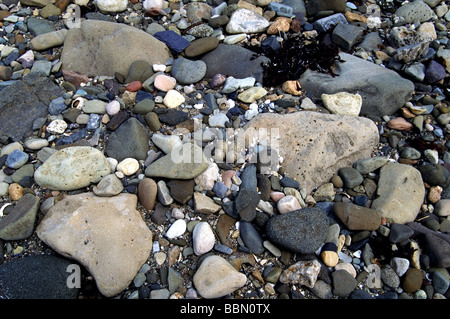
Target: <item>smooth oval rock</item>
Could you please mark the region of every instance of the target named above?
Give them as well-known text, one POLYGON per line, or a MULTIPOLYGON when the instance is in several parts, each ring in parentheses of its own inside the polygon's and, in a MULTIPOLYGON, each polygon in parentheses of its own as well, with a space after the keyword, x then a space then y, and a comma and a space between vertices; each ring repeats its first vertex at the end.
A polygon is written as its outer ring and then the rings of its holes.
POLYGON ((62 149, 54 154, 49 158, 35 171, 34 178, 37 184, 45 188, 56 190, 73 190, 88 186, 92 183, 97 183, 104 177, 110 173, 110 166, 104 155, 98 150, 92 147, 82 146, 75 146, 62 149))
POLYGON ((207 222, 200 222, 195 226, 192 234, 193 242, 193 247, 195 255, 202 255, 212 250, 214 246, 215 242, 215 237, 211 227, 207 222))
POLYGON ((194 84, 202 80, 205 75, 207 71, 207 67, 204 61, 198 60, 195 61, 180 57, 173 61, 171 72, 171 75, 176 79, 178 83, 183 84, 194 84))

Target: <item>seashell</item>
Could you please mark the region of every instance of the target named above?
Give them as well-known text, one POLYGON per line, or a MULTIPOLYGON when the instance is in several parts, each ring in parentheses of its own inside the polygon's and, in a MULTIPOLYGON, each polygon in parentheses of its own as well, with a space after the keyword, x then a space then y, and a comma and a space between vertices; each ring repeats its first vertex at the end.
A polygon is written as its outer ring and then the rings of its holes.
POLYGON ((81 97, 78 97, 72 101, 71 106, 73 108, 82 109, 83 105, 84 107, 85 99, 81 97))

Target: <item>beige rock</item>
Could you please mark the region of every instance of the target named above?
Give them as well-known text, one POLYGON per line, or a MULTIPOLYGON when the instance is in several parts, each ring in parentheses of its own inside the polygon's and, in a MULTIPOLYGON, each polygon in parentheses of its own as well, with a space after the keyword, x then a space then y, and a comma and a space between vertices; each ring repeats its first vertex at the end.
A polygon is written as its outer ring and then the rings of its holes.
POLYGON ((287 175, 297 180, 307 193, 327 182, 340 168, 350 166, 358 160, 371 157, 372 149, 378 145, 379 134, 374 122, 368 119, 360 117, 333 115, 307 111, 303 111, 284 115, 276 114, 260 114, 244 127, 246 136, 248 136, 251 144, 255 145, 256 141, 266 141, 275 146, 279 155, 284 159, 283 166, 287 175), (266 129, 265 133, 259 129, 266 129))
POLYGON ((68 258, 73 259, 83 265, 94 278, 100 292, 107 297, 112 297, 126 289, 148 257, 152 247, 152 233, 149 229, 136 209, 137 197, 131 194, 122 194, 112 197, 98 197, 91 193, 84 193, 76 195, 69 196, 52 206, 38 226, 36 230, 38 237, 58 253, 68 258))
POLYGON ((270 35, 279 34, 279 32, 283 31, 284 32, 288 32, 290 28, 291 19, 284 17, 279 17, 275 19, 275 20, 268 28, 266 32, 270 35))
POLYGON ((211 198, 198 192, 194 192, 193 199, 194 197, 195 212, 201 214, 210 214, 215 213, 220 210, 221 206, 217 205, 211 198))
POLYGON ((166 94, 163 100, 164 105, 169 108, 176 108, 186 101, 182 94, 177 91, 173 89, 170 89, 166 94))
POLYGON ((420 172, 415 168, 409 165, 389 162, 381 168, 377 191, 378 198, 374 200, 371 207, 381 212, 381 217, 386 218, 387 222, 402 224, 414 221, 419 212, 425 196, 425 189, 420 172))
POLYGON ((157 192, 157 185, 155 181, 153 179, 149 178, 144 178, 139 182, 138 189, 138 196, 139 202, 145 209, 149 210, 153 210, 155 206, 156 202, 157 192))
POLYGON ((64 42, 65 36, 66 38, 67 30, 65 29, 47 33, 39 35, 33 38, 30 42, 30 48, 37 51, 46 50, 53 47, 62 45, 64 42))
POLYGON ((341 115, 358 116, 361 110, 362 104, 362 97, 358 94, 352 94, 345 92, 340 92, 333 94, 322 94, 321 99, 325 106, 331 113, 341 115))
POLYGON ((238 94, 237 98, 241 101, 245 103, 251 103, 263 97, 267 94, 267 92, 264 88, 260 87, 252 87, 238 94))
POLYGON ((147 61, 150 65, 157 64, 164 64, 171 55, 167 46, 163 43, 144 31, 128 25, 96 20, 87 20, 82 22, 80 28, 72 28, 67 32, 61 57, 62 69, 81 73, 87 75, 99 75, 114 76, 115 71, 126 76, 132 63, 138 60, 142 60, 147 61))
POLYGON ((435 203, 439 201, 441 197, 441 194, 443 190, 441 186, 431 186, 427 197, 428 199, 431 203, 435 203))
POLYGON ((73 190, 88 186, 92 183, 97 183, 105 176, 110 174, 110 166, 104 155, 98 150, 92 147, 84 146, 74 146, 65 148, 58 151, 49 158, 35 171, 34 178, 37 184, 43 187, 55 190, 73 190))
POLYGON ((242 273, 238 272, 228 261, 221 257, 213 255, 206 258, 204 260, 194 275, 193 280, 194 285, 198 293, 204 298, 210 299, 219 298, 231 293, 245 285, 247 281, 247 277, 242 273))
POLYGON ((326 183, 319 187, 314 194, 314 199, 316 202, 325 201, 333 201, 335 196, 334 185, 330 182, 331 183, 326 183))
POLYGON ((116 170, 123 173, 123 174, 128 176, 132 175, 138 171, 139 167, 139 163, 136 159, 132 158, 127 158, 118 163, 116 170))
POLYGON ((13 183, 9 185, 8 189, 8 193, 12 200, 16 201, 20 199, 24 194, 24 190, 22 186, 20 184, 16 183, 13 183))
POLYGON ((282 86, 282 90, 287 93, 294 95, 301 95, 302 93, 302 91, 301 86, 299 82, 295 80, 291 80, 289 81, 285 81, 282 86))
POLYGON ((333 251, 322 251, 320 255, 325 265, 329 267, 334 267, 338 264, 339 260, 339 257, 337 253, 333 251))

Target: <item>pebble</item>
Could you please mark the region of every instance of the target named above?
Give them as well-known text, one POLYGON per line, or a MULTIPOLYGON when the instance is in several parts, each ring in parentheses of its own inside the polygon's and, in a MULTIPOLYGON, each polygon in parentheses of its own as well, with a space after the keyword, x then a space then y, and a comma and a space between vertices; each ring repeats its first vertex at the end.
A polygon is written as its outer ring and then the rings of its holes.
POLYGON ((166 233, 166 237, 170 239, 173 239, 178 237, 184 234, 186 230, 186 223, 184 220, 180 219, 178 220, 176 220, 169 228, 166 233))
POLYGON ((405 292, 410 293, 417 292, 415 291, 419 290, 422 285, 423 280, 422 278, 422 274, 420 270, 413 268, 409 268, 405 274, 403 280, 402 287, 405 292))
POLYGON ((116 170, 123 173, 124 175, 128 176, 132 175, 137 172, 137 171, 140 167, 139 163, 136 159, 132 158, 126 158, 118 163, 116 167, 116 170))
POLYGON ((207 299, 215 298, 219 298, 231 293, 245 285, 247 281, 247 277, 243 273, 239 272, 234 268, 223 258, 219 256, 209 256, 203 260, 193 277, 193 282, 198 294, 207 299))
POLYGON ((294 196, 288 195, 289 196, 285 196, 278 201, 277 204, 277 208, 280 214, 284 214, 290 212, 298 210, 301 208, 300 204, 296 198, 294 196))
POLYGON ((27 163, 29 159, 29 155, 26 153, 17 149, 13 151, 7 156, 6 161, 6 165, 11 168, 14 169, 18 169, 27 163))
MULTIPOLYGON (((286 1, 279 3, 264 0, 215 5, 192 1, 179 10, 160 0, 133 1, 122 11, 92 12, 85 1, 76 0, 75 5, 83 6, 81 30, 103 19, 115 27, 128 24, 141 33, 151 34, 165 44, 161 53, 152 54, 155 48, 141 50, 136 43, 127 47, 123 55, 134 56, 130 61, 120 58, 121 41, 114 40, 104 61, 95 61, 85 73, 65 66, 76 57, 66 58, 74 33, 68 18, 75 8, 60 2, 51 5, 39 0, 38 9, 27 8, 29 0, 21 0, 22 8, 14 9, 8 0, 0 14, 6 35, 0 39, 2 105, 23 100, 30 113, 18 112, 17 120, 3 108, 0 117, 10 118, 0 151, 0 194, 5 202, 17 200, 43 188, 39 169, 68 143, 87 144, 104 151, 109 160, 97 159, 107 169, 84 186, 70 186, 68 191, 83 192, 88 186, 97 197, 116 197, 124 193, 135 193, 145 221, 152 222, 160 242, 146 263, 156 277, 146 283, 141 269, 131 276, 131 286, 117 296, 127 298, 205 298, 192 279, 208 256, 217 253, 223 254, 235 267, 245 289, 228 289, 231 298, 300 297, 299 292, 280 282, 281 274, 296 262, 291 257, 301 245, 311 241, 300 253, 316 254, 327 268, 328 278, 321 272, 310 291, 318 298, 376 298, 352 287, 353 282, 338 272, 345 270, 360 281, 365 266, 381 257, 374 234, 391 249, 411 249, 415 252, 404 258, 389 256, 382 266, 383 285, 376 299, 420 298, 443 298, 448 290, 448 274, 441 276, 435 267, 449 268, 447 185, 448 155, 444 148, 449 120, 446 97, 441 88, 446 84, 450 55, 446 33, 447 5, 441 1, 393 3, 390 11, 378 4, 359 6, 343 1, 286 1), (176 164, 167 155, 182 139, 196 133, 191 120, 195 117, 209 133, 213 127, 224 131, 244 127, 249 120, 280 112, 285 118, 299 111, 317 110, 361 118, 369 115, 378 138, 372 154, 346 161, 342 176, 338 173, 340 164, 317 185, 305 187, 319 171, 310 176, 292 176, 289 171, 290 159, 280 155, 278 166, 272 166, 266 175, 257 162, 251 175, 236 163, 211 162, 224 158, 226 152, 218 149, 213 157, 199 165, 176 164), (309 70, 294 81, 284 81, 278 86, 266 85, 262 63, 268 63, 268 52, 279 52, 293 32, 301 32, 310 41, 331 27, 330 40, 340 48, 344 63, 337 62, 339 77, 316 80, 313 84, 324 83, 329 91, 317 91, 304 79, 314 71, 309 70), (202 223, 212 233, 211 242, 203 254, 197 254, 193 246, 204 241, 190 241, 185 232, 169 240, 163 237, 179 219, 184 221, 189 232, 202 223), (307 208, 321 209, 327 216, 319 225, 290 218, 274 228, 276 219, 307 208), (413 292, 402 291, 408 268, 422 269, 413 292), (27 156, 26 162, 17 166, 9 156, 15 148, 27 156), (307 234, 306 238, 290 238, 281 227, 294 228, 291 235, 307 234), (246 279, 241 264, 252 265, 252 277, 246 279), (128 158, 135 167, 127 173, 121 167, 128 158), (67 29, 57 31, 55 13, 67 29), (289 199, 296 204, 284 213, 282 207, 289 199), (159 20, 148 24, 139 11, 159 20), (347 215, 338 204, 353 205, 347 215), (18 197, 8 189, 21 186, 18 197), (389 36, 381 37, 378 31, 383 27, 389 36), (134 52, 150 52, 146 55, 135 58, 134 52), (366 216, 353 206, 368 209, 366 216), (340 224, 336 233, 327 226, 340 224), (103 66, 114 71, 97 73, 103 66), (15 133, 25 127, 32 129, 25 133, 15 133), (369 75, 370 90, 363 86, 369 75), (219 235, 220 243, 214 241, 214 231, 219 235), (392 73, 381 76, 379 68, 392 73), (187 127, 188 135, 178 135, 187 127), (321 231, 308 234, 315 227, 321 231), (368 64, 378 69, 365 69, 368 64), (423 146, 433 142, 433 148, 423 146), (431 285, 422 279, 426 275, 431 285)), ((40 206, 44 215, 66 195, 65 187, 53 186, 56 190, 40 206)), ((24 255, 30 248, 9 242, 8 254, 24 255)), ((309 120, 291 125, 306 129, 315 122, 309 120)), ((126 3, 121 0, 102 0, 104 5, 126 3)), ((310 141, 316 150, 324 151, 320 141, 310 141)), ((81 39, 77 39, 75 54, 81 56, 81 39)), ((79 166, 84 159, 68 166, 77 165, 76 174, 86 169, 79 166)), ((289 148, 305 141, 291 138, 289 148)), ((341 149, 353 149, 356 137, 341 149)), ((333 135, 328 141, 347 141, 333 135)), ((1 213, 12 214, 10 204, 1 213)), ((315 112, 313 119, 319 119, 320 112, 315 112)), ((210 140, 198 143, 204 147, 210 140)), ((138 33, 128 38, 139 39, 138 33)), ((358 139, 366 135, 361 130, 358 139)))
POLYGON ((321 269, 321 265, 318 261, 314 259, 315 260, 300 261, 291 266, 285 270, 283 272, 280 277, 280 282, 284 283, 295 284, 299 284, 304 285, 310 288, 314 287, 321 269))
POLYGON ((182 94, 177 91, 173 89, 168 91, 163 100, 164 105, 169 108, 171 109, 179 107, 179 106, 185 102, 185 99, 182 94))
POLYGON ((195 226, 192 234, 193 242, 193 247, 195 255, 202 255, 207 253, 213 249, 215 244, 215 237, 210 225, 206 222, 200 222, 195 226))

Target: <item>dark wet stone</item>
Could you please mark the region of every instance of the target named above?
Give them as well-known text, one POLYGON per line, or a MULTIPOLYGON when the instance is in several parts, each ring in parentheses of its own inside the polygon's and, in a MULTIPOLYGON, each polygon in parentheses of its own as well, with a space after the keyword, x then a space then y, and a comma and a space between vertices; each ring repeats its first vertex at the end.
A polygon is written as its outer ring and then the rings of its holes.
POLYGON ((186 113, 180 110, 168 109, 157 108, 153 111, 158 115, 159 120, 164 123, 169 125, 174 126, 185 121, 189 119, 189 115, 186 113))
POLYGON ((145 160, 147 157, 147 153, 149 149, 148 140, 148 134, 143 124, 141 124, 136 118, 130 118, 125 122, 115 131, 110 135, 106 147, 106 152, 109 156, 118 160, 119 162, 126 158, 132 157, 138 160, 145 160))
POLYGON ((67 271, 69 265, 74 264, 74 262, 54 255, 34 255, 11 261, 0 266, 0 294, 3 298, 16 299, 76 299, 78 294, 78 288, 68 288, 67 281, 71 273, 67 271))
POLYGON ((181 53, 188 45, 189 47, 190 42, 179 35, 175 32, 171 30, 166 30, 168 31, 163 31, 155 33, 154 36, 157 39, 165 43, 170 49, 176 53, 181 53))
POLYGON ((13 141, 19 141, 31 135, 33 131, 33 122, 39 118, 46 118, 48 113, 48 106, 51 100, 63 95, 64 91, 52 82, 49 78, 41 77, 36 73, 25 76, 22 80, 16 81, 12 84, 2 90, 0 97, 0 118, 5 119, 0 127, 0 136, 3 135, 9 138, 13 141))
POLYGON ((320 209, 313 207, 308 207, 296 211, 274 216, 266 223, 266 233, 273 244, 283 247, 293 252, 298 252, 303 254, 314 253, 323 243, 326 237, 328 228, 328 220, 326 214, 320 209))
POLYGON ((240 232, 240 235, 245 245, 250 251, 252 253, 257 254, 261 254, 264 252, 263 241, 261 236, 254 226, 251 223, 242 221, 241 220, 239 228, 240 232))

